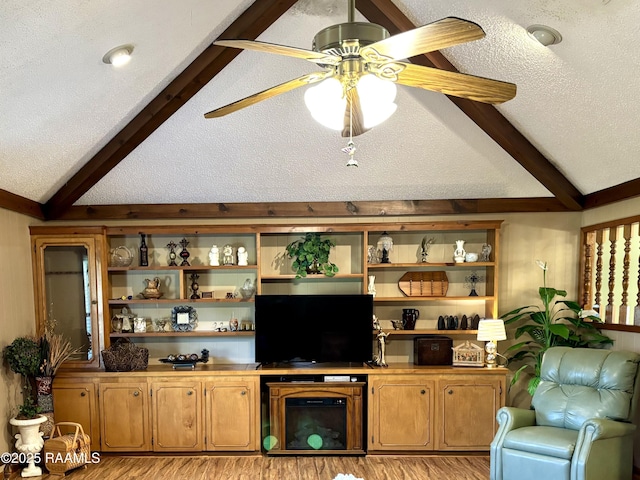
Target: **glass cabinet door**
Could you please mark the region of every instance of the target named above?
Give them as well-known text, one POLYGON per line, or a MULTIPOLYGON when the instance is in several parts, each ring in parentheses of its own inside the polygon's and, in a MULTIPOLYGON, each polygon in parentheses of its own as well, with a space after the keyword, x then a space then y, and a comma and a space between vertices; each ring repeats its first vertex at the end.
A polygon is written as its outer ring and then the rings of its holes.
POLYGON ((38 334, 42 334, 47 324, 51 322, 55 324, 55 333, 59 333, 69 340, 74 348, 80 347, 80 352, 64 365, 73 368, 89 366, 98 366, 101 347, 98 316, 99 310, 96 238, 72 237, 54 238, 50 237, 34 239, 35 270, 34 275, 36 283, 36 309, 38 328, 38 334))

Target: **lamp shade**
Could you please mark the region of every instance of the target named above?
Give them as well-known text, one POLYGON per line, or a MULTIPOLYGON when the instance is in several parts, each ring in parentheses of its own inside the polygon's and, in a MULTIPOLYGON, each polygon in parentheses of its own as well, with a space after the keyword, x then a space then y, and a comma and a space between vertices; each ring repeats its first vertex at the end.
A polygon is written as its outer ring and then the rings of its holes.
POLYGON ((482 341, 493 341, 506 340, 506 332, 503 320, 495 319, 482 319, 478 325, 477 340, 482 341))
MULTIPOLYGON (((313 118, 319 123, 328 128, 335 130, 343 130, 345 126, 345 111, 347 104, 344 87, 338 78, 330 77, 315 85, 308 88, 305 93, 304 98, 305 103, 313 118)), ((381 79, 371 74, 365 74, 358 81, 356 86, 362 111, 365 129, 371 128, 385 121, 396 111, 397 106, 394 102, 397 90, 396 84, 391 81, 381 79)))

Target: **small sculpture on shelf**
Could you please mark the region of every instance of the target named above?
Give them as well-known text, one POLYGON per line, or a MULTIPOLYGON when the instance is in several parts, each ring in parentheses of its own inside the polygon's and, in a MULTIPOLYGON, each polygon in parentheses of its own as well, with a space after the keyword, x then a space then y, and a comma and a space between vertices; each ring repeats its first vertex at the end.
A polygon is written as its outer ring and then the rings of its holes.
POLYGON ((477 283, 482 281, 485 279, 481 276, 480 276, 474 271, 469 275, 465 277, 465 286, 470 288, 470 292, 469 296, 478 296, 476 289, 477 283))
POLYGON ((160 284, 160 280, 157 276, 153 279, 145 279, 146 287, 141 294, 143 298, 148 299, 156 299, 160 298, 163 294, 159 290, 160 284))
POLYGON ((239 290, 241 296, 243 300, 248 300, 252 297, 255 292, 255 288, 250 279, 247 278, 244 283, 242 287, 239 290))
POLYGON ((382 367, 386 367, 388 366, 386 362, 385 356, 386 350, 386 337, 390 334, 381 330, 377 333, 378 351, 377 355, 374 355, 373 362, 377 365, 382 367))
POLYGON ((177 256, 175 250, 178 246, 175 242, 171 241, 165 247, 169 249, 169 255, 168 253, 169 261, 169 266, 177 266, 176 260, 177 256))
POLYGON ((211 249, 209 253, 209 265, 212 266, 218 266, 220 265, 219 258, 219 249, 217 245, 212 245, 211 249))
POLYGON ((190 254, 186 248, 189 245, 189 241, 185 238, 184 238, 180 241, 180 245, 182 246, 182 251, 180 252, 180 256, 183 260, 180 265, 181 266, 190 266, 190 262, 189 264, 188 259, 190 256, 190 254))
POLYGON ((464 245, 465 241, 463 240, 456 240, 455 242, 456 244, 453 257, 455 263, 463 263, 465 260, 466 250, 465 252, 464 245))
POLYGON ((482 247, 480 255, 480 261, 483 262, 491 262, 490 257, 492 249, 491 245, 486 243, 482 245, 482 247))
POLYGON ((368 278, 368 294, 375 296, 376 294, 375 279, 375 275, 369 275, 368 278))
POLYGON ((241 266, 247 266, 248 264, 248 254, 245 247, 244 246, 240 246, 237 250, 238 265, 241 266))
POLYGON ((373 318, 373 330, 376 331, 381 330, 382 328, 379 320, 377 316, 374 313, 373 318))
POLYGON ((378 255, 376 249, 373 245, 369 245, 368 247, 367 254, 367 263, 370 264, 377 264, 378 262, 378 255))
POLYGON ((228 244, 223 246, 223 265, 234 265, 233 247, 228 244))
POLYGON ((190 287, 192 291, 193 292, 190 298, 191 299, 200 299, 201 297, 199 293, 198 294, 199 286, 199 285, 197 281, 199 277, 199 275, 195 273, 190 274, 191 285, 190 287))
POLYGON ((380 253, 380 263, 390 263, 389 254, 393 249, 393 240, 391 236, 385 231, 379 238, 377 244, 377 248, 380 253))
POLYGON ((424 236, 422 240, 421 247, 421 259, 422 263, 427 263, 428 261, 427 256, 428 258, 429 247, 435 242, 435 238, 432 237, 428 239, 427 240, 427 236, 424 236))

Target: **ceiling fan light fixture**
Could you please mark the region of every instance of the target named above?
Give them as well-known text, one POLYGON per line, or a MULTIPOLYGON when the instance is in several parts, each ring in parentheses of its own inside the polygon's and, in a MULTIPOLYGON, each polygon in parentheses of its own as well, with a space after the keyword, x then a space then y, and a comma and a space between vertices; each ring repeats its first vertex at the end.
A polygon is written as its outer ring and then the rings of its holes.
POLYGON ((562 37, 560 33, 556 30, 550 27, 543 25, 536 24, 528 27, 527 31, 531 37, 532 37, 544 46, 548 46, 560 43, 562 41, 562 37))
POLYGON ((343 87, 339 80, 335 77, 331 77, 307 89, 304 96, 305 104, 313 117, 317 122, 326 127, 335 130, 342 130, 344 125, 344 114, 347 102, 343 94, 343 87))
POLYGON ((390 81, 381 79, 373 74, 366 74, 361 77, 356 86, 360 100, 364 121, 364 127, 368 129, 376 126, 387 120, 396 111, 397 106, 394 102, 396 96, 397 90, 396 84, 390 81))
POLYGON ((115 67, 119 67, 125 65, 130 61, 134 46, 129 44, 116 47, 110 50, 104 55, 102 60, 106 64, 110 64, 115 67))

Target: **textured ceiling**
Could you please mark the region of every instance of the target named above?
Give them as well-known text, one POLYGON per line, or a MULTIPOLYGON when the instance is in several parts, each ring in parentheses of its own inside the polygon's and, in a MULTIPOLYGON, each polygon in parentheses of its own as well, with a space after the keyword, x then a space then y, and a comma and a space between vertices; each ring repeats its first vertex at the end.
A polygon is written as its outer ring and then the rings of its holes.
MULTIPOLYGON (((303 104, 304 87, 221 118, 205 120, 203 113, 317 69, 309 62, 280 56, 246 51, 241 54, 92 188, 75 204, 346 201, 537 197, 548 197, 552 194, 442 94, 399 86, 397 112, 388 121, 355 139, 359 168, 345 168, 344 137, 315 123, 303 104)), ((162 0, 104 0, 96 3, 83 0, 4 0, 0 5, 0 170, 0 188, 43 204, 238 17, 252 1, 162 0), (128 43, 135 45, 132 61, 119 70, 102 62, 102 55, 114 46, 128 43)), ((417 26, 452 15, 478 23, 486 31, 486 38, 441 51, 462 72, 516 83, 519 91, 514 99, 496 108, 584 195, 640 177, 640 136, 634 126, 640 115, 640 50, 635 47, 640 39, 640 3, 632 0, 533 0, 528 2, 460 0, 445 1, 395 0, 395 4, 417 26), (524 28, 533 23, 547 24, 563 33, 563 42, 545 49, 529 37, 524 28)), ((262 41, 310 49, 314 34, 322 28, 347 21, 347 0, 301 0, 257 38, 262 41)), ((359 12, 355 20, 367 21, 359 12)))

